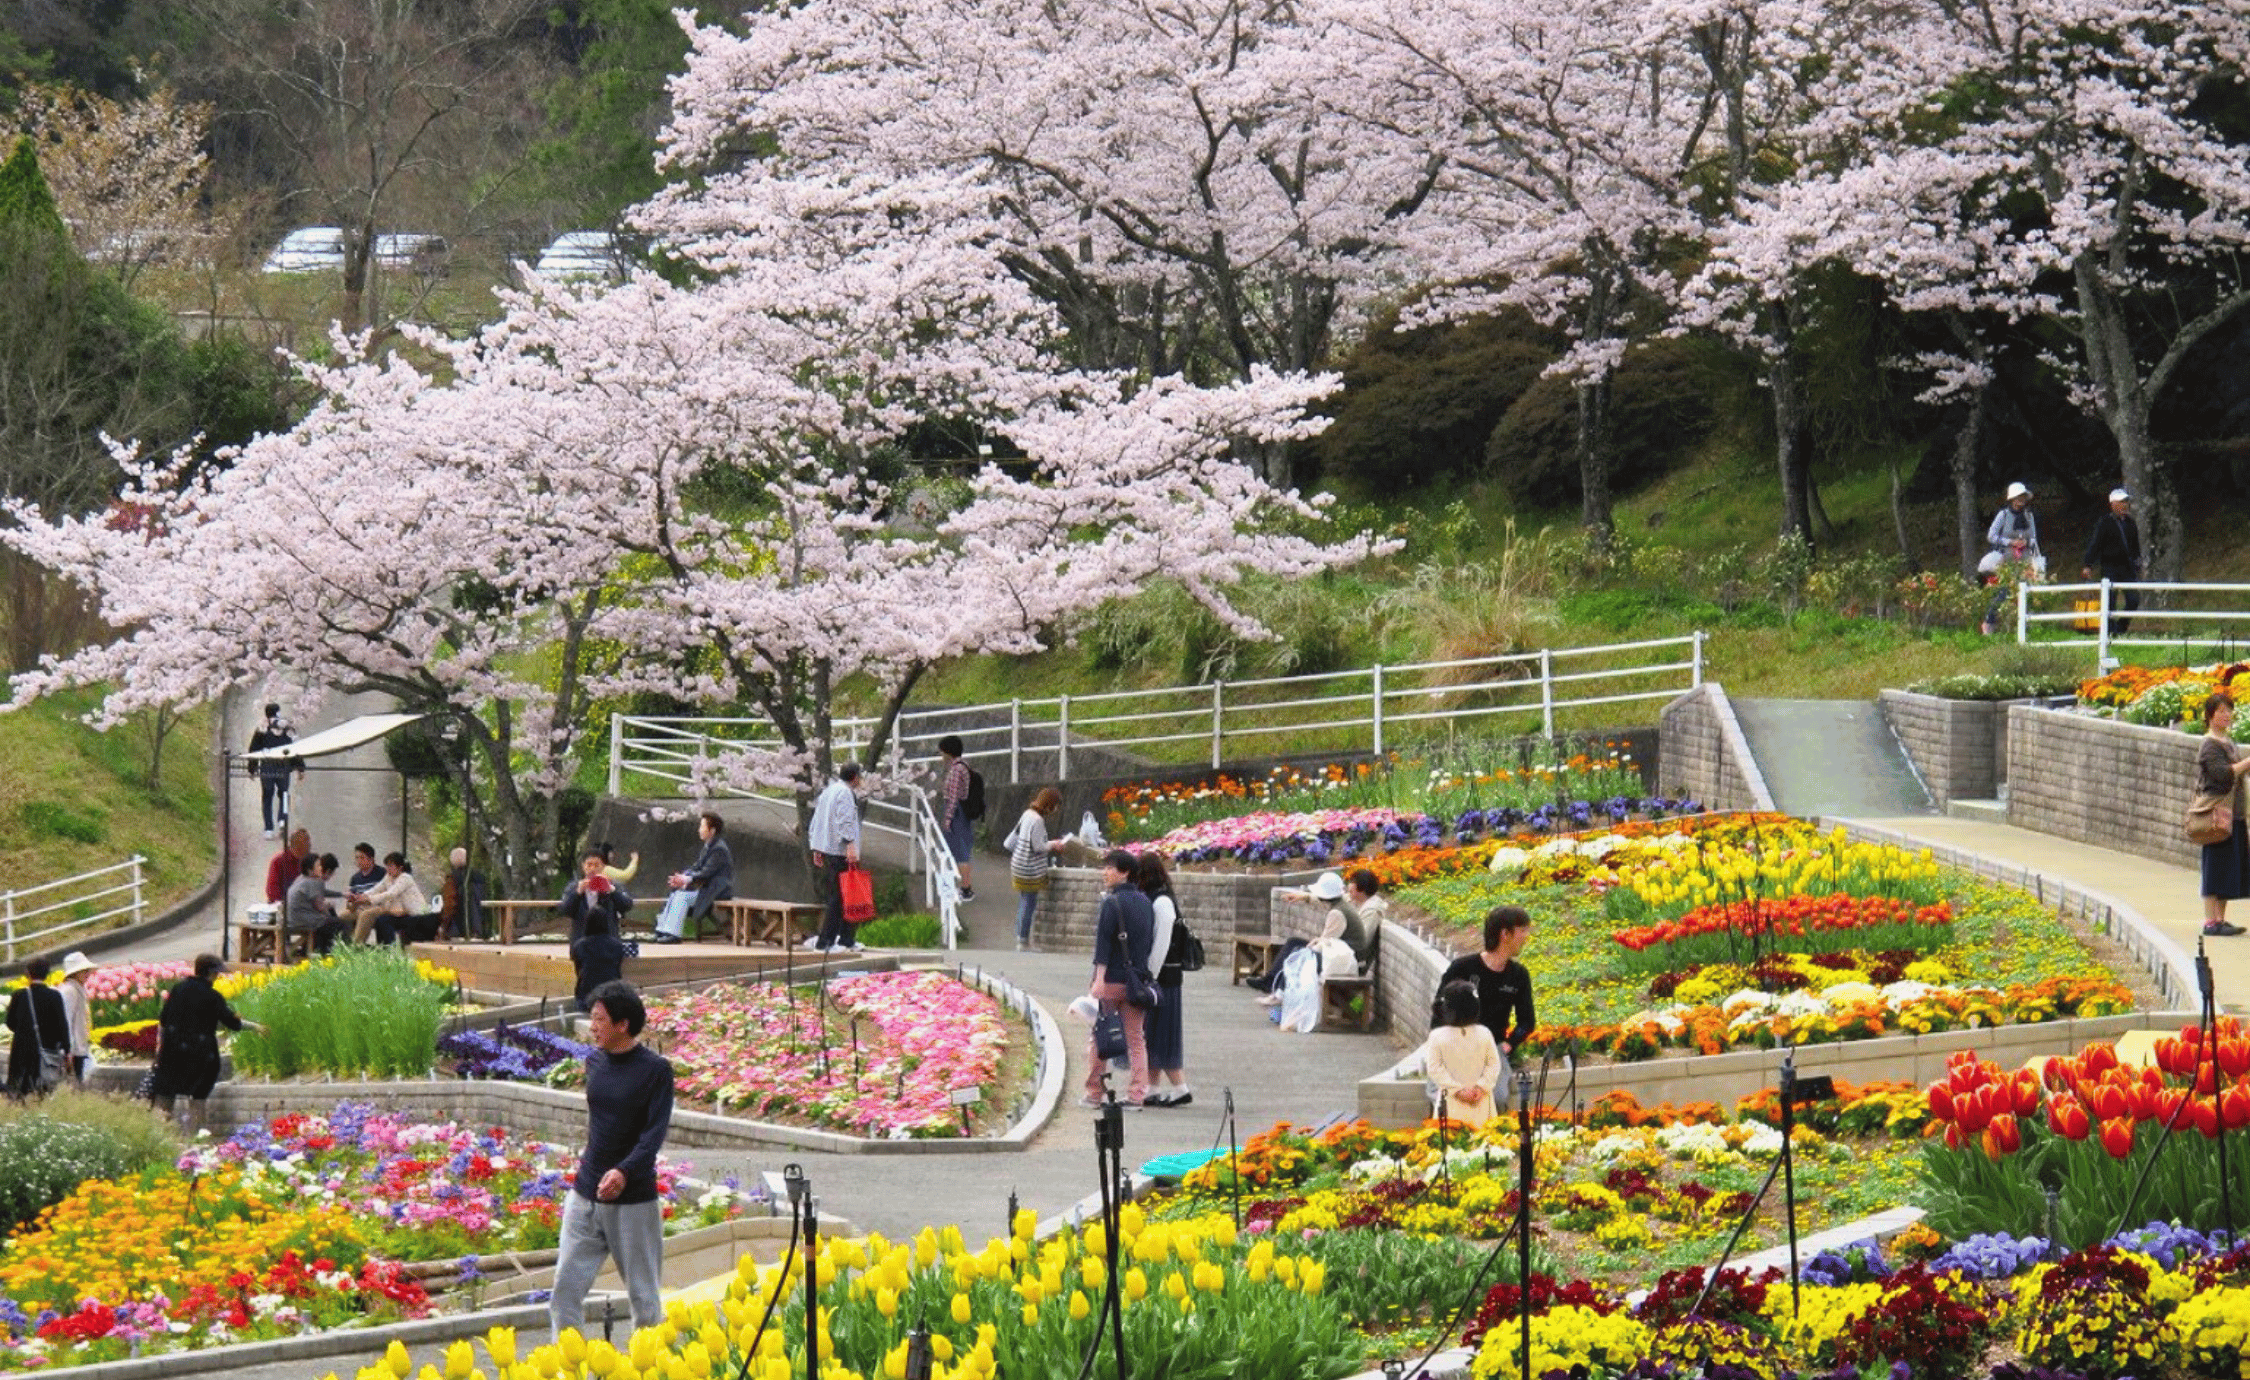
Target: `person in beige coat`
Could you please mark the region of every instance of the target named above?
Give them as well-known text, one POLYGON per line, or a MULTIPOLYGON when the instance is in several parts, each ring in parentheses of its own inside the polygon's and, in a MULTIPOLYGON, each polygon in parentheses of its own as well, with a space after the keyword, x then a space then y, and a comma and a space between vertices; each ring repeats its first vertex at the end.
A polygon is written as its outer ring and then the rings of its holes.
POLYGON ((1434 1014, 1437 1018, 1420 1053, 1426 1077, 1443 1095, 1445 1118, 1469 1127, 1482 1126, 1494 1116, 1494 1092, 1503 1069, 1503 1059, 1490 1032, 1481 1021, 1479 996, 1473 984, 1461 981, 1446 984, 1439 993, 1434 1014))

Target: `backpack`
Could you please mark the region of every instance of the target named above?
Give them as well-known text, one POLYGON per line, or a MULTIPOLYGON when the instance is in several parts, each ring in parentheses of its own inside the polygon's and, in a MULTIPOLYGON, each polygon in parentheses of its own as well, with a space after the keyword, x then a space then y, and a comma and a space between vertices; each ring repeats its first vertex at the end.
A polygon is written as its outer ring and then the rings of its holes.
POLYGON ((1175 916, 1171 936, 1163 966, 1185 972, 1199 971, 1205 966, 1206 956, 1203 944, 1186 925, 1183 917, 1175 916))
POLYGON ((962 814, 970 821, 982 820, 986 811, 984 777, 972 766, 968 771, 969 782, 967 792, 961 803, 962 814))

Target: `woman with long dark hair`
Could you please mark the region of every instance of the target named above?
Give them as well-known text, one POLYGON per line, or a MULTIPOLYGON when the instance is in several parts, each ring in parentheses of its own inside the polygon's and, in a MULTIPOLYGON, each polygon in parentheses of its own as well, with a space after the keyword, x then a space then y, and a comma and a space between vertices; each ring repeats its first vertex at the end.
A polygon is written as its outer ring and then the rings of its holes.
POLYGON ((1039 790, 1023 813, 1009 837, 1011 885, 1017 896, 1016 947, 1019 951, 1030 949, 1033 924, 1041 896, 1050 886, 1055 854, 1063 848, 1063 841, 1052 838, 1052 824, 1063 802, 1058 789, 1050 786, 1039 790))
POLYGON ((1152 851, 1140 854, 1133 881, 1149 897, 1154 917, 1154 936, 1151 948, 1152 961, 1157 963, 1156 981, 1162 997, 1148 1018, 1147 1039, 1150 1088, 1143 1105, 1149 1107, 1172 1107, 1189 1105, 1193 1098, 1184 1071, 1184 1037, 1181 992, 1183 972, 1179 960, 1180 912, 1162 855, 1152 851))
POLYGON ((2243 934, 2243 927, 2226 920, 2227 901, 2250 896, 2250 830, 2244 818, 2242 778, 2250 769, 2250 756, 2244 756, 2229 734, 2234 715, 2234 699, 2226 689, 2214 692, 2205 703, 2206 731, 2197 755, 2197 789, 2200 794, 2224 799, 2233 813, 2233 830, 2225 840, 2202 846, 2201 887, 2204 913, 2203 934, 2217 938, 2243 934))

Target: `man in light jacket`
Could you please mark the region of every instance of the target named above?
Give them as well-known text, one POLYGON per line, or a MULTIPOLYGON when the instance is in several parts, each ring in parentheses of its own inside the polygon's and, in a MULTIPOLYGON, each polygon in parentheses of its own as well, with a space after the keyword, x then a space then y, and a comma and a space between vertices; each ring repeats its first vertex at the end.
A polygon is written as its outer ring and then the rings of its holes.
POLYGON ((844 919, 840 880, 843 871, 859 860, 860 818, 856 787, 862 773, 856 763, 846 762, 817 798, 808 829, 808 845, 825 909, 824 921, 814 944, 817 951, 859 949, 844 919))

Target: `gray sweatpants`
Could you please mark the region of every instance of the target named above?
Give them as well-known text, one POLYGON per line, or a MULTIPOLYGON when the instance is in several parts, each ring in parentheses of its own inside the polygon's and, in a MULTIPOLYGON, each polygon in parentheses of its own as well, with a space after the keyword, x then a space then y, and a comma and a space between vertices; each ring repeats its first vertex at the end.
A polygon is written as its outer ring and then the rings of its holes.
POLYGON ((663 1319, 660 1290, 663 1231, 661 1202, 654 1200, 632 1204, 598 1203, 572 1190, 565 1195, 558 1263, 549 1307, 551 1326, 557 1335, 567 1328, 584 1329, 584 1301, 606 1257, 614 1260, 627 1289, 635 1328, 653 1327, 663 1319))

